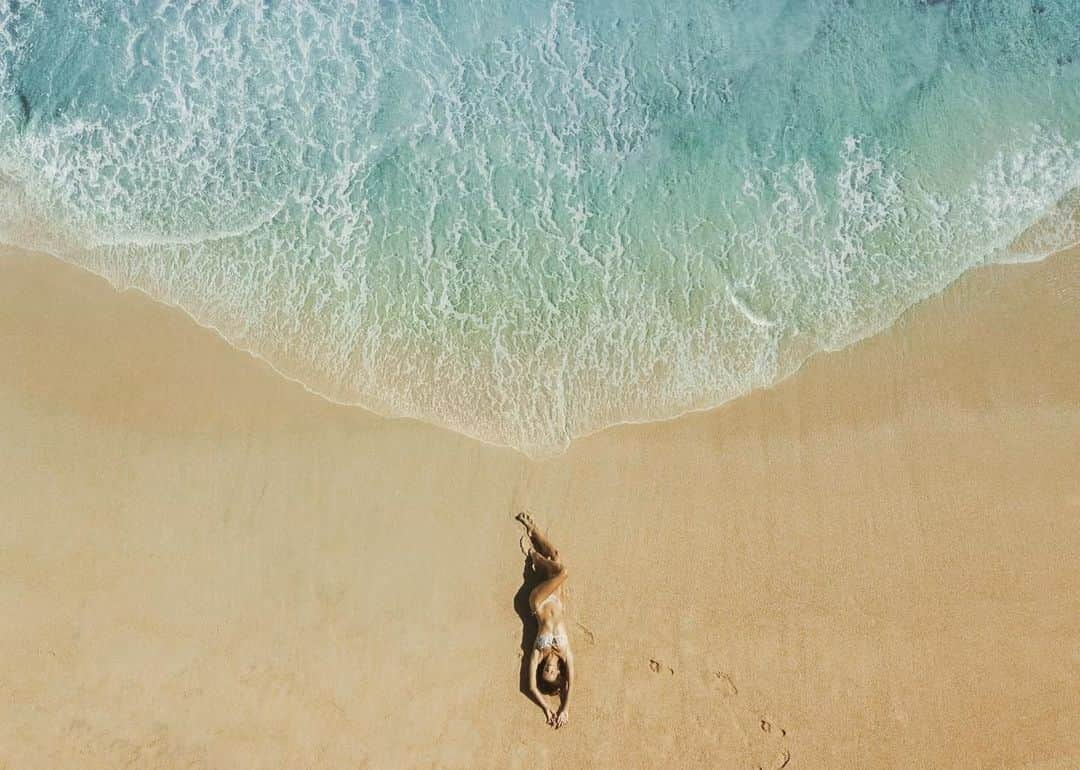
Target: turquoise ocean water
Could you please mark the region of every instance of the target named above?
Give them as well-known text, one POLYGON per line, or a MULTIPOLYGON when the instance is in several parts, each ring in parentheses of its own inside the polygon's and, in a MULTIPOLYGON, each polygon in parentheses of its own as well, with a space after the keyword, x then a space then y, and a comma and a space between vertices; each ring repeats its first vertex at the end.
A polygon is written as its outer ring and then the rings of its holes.
POLYGON ((1021 258, 1036 258, 1080 239, 1072 214, 1080 197, 1080 0, 596 0, 592 2, 509 0, 205 0, 0 0, 0 241, 48 251, 183 309, 319 393, 388 414, 418 417, 482 439, 542 455, 612 423, 662 418, 717 404, 786 376, 814 351, 839 348, 881 328, 973 266, 1018 257, 1004 248, 1031 224, 1042 222, 1021 258))

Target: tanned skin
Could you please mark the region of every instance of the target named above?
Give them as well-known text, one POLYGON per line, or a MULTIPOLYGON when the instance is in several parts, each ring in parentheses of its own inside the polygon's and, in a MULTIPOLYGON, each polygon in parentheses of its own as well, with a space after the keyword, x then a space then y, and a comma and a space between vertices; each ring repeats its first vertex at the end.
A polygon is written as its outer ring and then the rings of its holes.
POLYGON ((549 725, 558 730, 568 723, 568 709, 574 677, 574 661, 564 617, 564 609, 559 593, 568 576, 568 571, 561 559, 558 550, 537 527, 531 516, 525 511, 514 517, 525 527, 532 546, 528 555, 534 569, 544 576, 544 580, 531 591, 529 599, 530 608, 538 621, 537 639, 550 641, 540 650, 537 643, 533 643, 529 665, 529 686, 532 696, 543 709, 549 725), (551 709, 538 687, 538 674, 550 686, 557 687, 560 701, 558 710, 551 709))

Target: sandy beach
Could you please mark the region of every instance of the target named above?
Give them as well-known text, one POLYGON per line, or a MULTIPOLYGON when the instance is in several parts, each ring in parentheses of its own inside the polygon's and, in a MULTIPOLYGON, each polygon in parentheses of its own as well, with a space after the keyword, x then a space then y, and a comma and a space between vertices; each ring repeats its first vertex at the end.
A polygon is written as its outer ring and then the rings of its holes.
POLYGON ((1080 768, 1080 346, 1080 263, 1075 252, 1038 263, 978 269, 912 311, 886 333, 811 361, 780 386, 675 421, 610 429, 580 441, 561 457, 539 462, 413 421, 388 419, 324 402, 173 310, 46 256, 7 252, 0 255, 0 679, 0 769, 9 770, 124 768, 765 768, 1080 768), (572 571, 567 596, 580 681, 567 728, 554 733, 521 688, 523 556, 513 512, 528 507, 560 546, 572 571))

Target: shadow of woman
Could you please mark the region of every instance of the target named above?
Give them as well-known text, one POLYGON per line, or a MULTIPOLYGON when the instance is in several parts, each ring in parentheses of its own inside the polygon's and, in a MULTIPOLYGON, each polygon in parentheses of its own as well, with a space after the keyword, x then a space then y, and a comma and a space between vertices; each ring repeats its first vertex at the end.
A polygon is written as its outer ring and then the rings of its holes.
POLYGON ((527 555, 523 567, 522 584, 514 597, 513 603, 515 611, 519 616, 522 623, 521 646, 522 656, 519 679, 519 689, 530 701, 534 701, 529 686, 529 669, 532 647, 539 629, 538 622, 531 609, 529 599, 532 590, 542 581, 542 577, 531 565, 527 555))

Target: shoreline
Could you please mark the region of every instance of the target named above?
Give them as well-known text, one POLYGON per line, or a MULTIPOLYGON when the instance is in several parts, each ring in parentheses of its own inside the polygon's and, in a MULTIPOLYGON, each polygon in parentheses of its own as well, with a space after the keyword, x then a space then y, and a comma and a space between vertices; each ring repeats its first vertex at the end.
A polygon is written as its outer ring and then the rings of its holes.
MULTIPOLYGON (((535 453, 509 444, 501 444, 455 428, 436 420, 401 414, 383 413, 360 402, 338 399, 310 385, 302 379, 289 374, 259 352, 235 343, 217 325, 202 322, 181 305, 158 298, 137 286, 119 287, 107 277, 84 266, 51 253, 36 251, 0 242, 0 260, 7 253, 47 258, 72 267, 107 283, 119 294, 131 292, 165 308, 180 312, 196 326, 212 333, 231 348, 265 365, 281 378, 297 385, 311 395, 336 406, 356 409, 380 419, 412 421, 460 436, 492 448, 509 450, 531 461, 540 461, 565 455, 574 444, 603 432, 624 427, 674 422, 695 415, 712 412, 761 391, 776 388, 800 372, 811 360, 846 350, 876 336, 886 333, 925 303, 940 297, 970 275, 979 271, 1017 265, 1034 264, 1065 255, 1080 255, 1080 242, 1059 250, 1039 256, 1016 254, 1016 259, 987 262, 970 267, 937 291, 918 300, 882 324, 838 348, 818 348, 802 359, 787 372, 768 384, 751 388, 717 403, 686 409, 668 416, 617 421, 573 437, 559 450, 535 453)), ((1038 227, 1037 223, 1017 237, 1019 243, 1028 231, 1038 227)), ((1080 217, 1080 209, 1075 216, 1080 217)))

